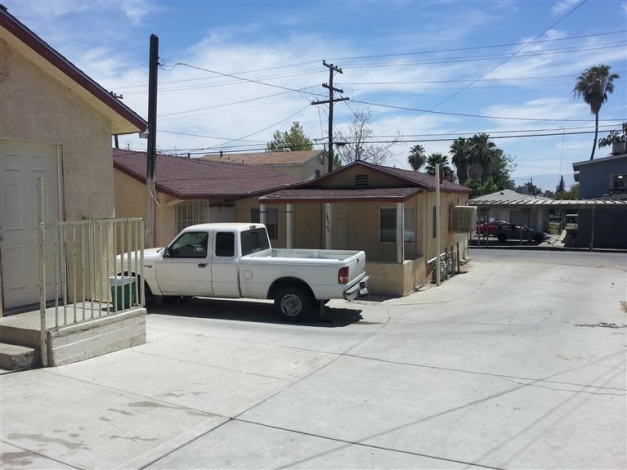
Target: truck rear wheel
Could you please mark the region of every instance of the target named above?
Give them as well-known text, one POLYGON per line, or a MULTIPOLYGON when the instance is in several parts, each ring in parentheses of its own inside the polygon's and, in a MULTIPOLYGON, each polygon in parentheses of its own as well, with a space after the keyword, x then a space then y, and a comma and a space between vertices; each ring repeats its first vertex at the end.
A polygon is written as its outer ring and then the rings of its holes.
POLYGON ((297 287, 285 287, 279 291, 274 300, 274 306, 277 313, 284 321, 291 322, 299 322, 308 318, 311 313, 313 303, 310 294, 297 287))

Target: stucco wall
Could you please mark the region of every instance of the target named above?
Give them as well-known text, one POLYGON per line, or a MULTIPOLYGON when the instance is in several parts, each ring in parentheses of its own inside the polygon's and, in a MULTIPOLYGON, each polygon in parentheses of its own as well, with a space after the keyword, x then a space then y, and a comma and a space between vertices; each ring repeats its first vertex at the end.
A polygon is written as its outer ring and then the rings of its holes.
POLYGON ((42 72, 37 66, 25 59, 4 41, 0 40, 0 100, 0 136, 6 139, 62 145, 63 185, 63 213, 66 220, 79 220, 83 218, 95 218, 112 217, 114 212, 113 173, 110 123, 98 112, 66 87, 42 72))

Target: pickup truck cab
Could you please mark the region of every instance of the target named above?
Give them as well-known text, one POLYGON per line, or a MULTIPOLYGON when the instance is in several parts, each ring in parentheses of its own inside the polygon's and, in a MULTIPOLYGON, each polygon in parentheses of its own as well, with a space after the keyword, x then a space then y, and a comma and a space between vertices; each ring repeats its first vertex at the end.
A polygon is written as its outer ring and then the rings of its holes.
MULTIPOLYGON (((365 272, 366 257, 364 251, 300 249, 272 249, 265 225, 244 223, 197 224, 186 228, 166 247, 144 250, 144 279, 147 296, 191 296, 230 298, 273 299, 276 311, 286 321, 299 321, 318 311, 320 306, 330 299, 344 299, 348 300, 367 295, 367 285, 368 277, 365 272)), ((123 269, 121 257, 118 257, 118 271, 136 274, 123 269)))

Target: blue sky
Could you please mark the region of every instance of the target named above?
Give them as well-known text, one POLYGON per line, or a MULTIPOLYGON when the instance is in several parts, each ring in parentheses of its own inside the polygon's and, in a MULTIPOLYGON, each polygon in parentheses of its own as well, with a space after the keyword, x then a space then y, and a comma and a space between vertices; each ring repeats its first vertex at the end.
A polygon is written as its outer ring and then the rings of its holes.
MULTIPOLYGON (((93 0, 89 1, 31 0, 1 0, 10 12, 58 51, 110 91, 123 95, 124 102, 145 118, 147 113, 149 35, 156 34, 160 40, 160 55, 157 144, 160 151, 198 156, 221 150, 262 151, 275 130, 288 130, 293 120, 301 123, 307 135, 321 145, 326 141, 328 107, 309 104, 329 97, 322 85, 330 78, 322 60, 343 68, 334 83, 350 101, 335 104, 335 130, 345 132, 354 111, 368 109, 373 113, 369 124, 378 142, 386 143, 398 134, 401 142, 389 148, 395 155, 386 164, 406 168, 409 148, 419 142, 429 152, 447 152, 454 138, 484 131, 518 164, 513 176, 518 185, 531 180, 541 188, 554 190, 562 173, 568 186, 572 181, 572 163, 590 158, 595 118, 582 100, 574 98, 572 90, 577 76, 588 67, 605 63, 621 76, 600 114, 601 137, 627 119, 627 0, 615 0, 369 1, 209 1, 93 0)), ((121 136, 120 146, 144 150, 147 142, 134 136, 121 136)), ((596 158, 609 155, 610 148, 597 149, 596 158)))

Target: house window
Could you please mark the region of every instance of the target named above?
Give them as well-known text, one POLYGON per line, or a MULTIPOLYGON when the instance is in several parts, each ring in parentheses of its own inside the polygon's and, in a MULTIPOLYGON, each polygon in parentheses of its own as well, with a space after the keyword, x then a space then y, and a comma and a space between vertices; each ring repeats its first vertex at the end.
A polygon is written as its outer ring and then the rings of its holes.
MULTIPOLYGON (((266 223, 265 223, 270 240, 278 240, 278 209, 271 209, 265 208, 266 218, 266 223)), ((260 210, 257 208, 253 208, 251 211, 251 222, 256 223, 260 223, 260 210)))
MULTIPOLYGON (((382 208, 380 211, 380 242, 396 242, 396 209, 386 208, 382 208)), ((404 208, 404 243, 414 243, 415 241, 416 219, 415 208, 404 208)))
POLYGON ((615 175, 611 175, 611 181, 610 190, 614 193, 627 192, 627 174, 617 174, 615 175))
POLYGON ((315 178, 319 178, 321 174, 320 170, 315 170, 314 177, 315 178))
POLYGON ((356 175, 355 178, 355 187, 368 187, 369 185, 369 178, 367 174, 363 175, 356 175))
POLYGON ((176 206, 175 215, 175 221, 177 232, 181 231, 188 226, 209 222, 209 201, 205 200, 200 200, 196 201, 186 201, 181 203, 176 206))

